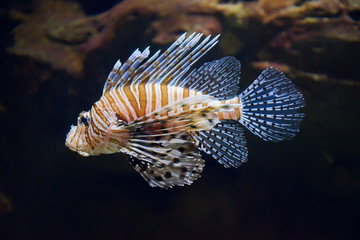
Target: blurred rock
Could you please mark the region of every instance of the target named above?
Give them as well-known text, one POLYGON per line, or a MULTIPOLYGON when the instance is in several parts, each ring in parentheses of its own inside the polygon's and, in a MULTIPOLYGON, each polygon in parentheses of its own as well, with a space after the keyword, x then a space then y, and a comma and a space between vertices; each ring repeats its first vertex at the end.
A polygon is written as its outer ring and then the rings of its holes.
MULTIPOLYGON (((292 0, 283 0, 233 1, 227 2, 216 0, 175 0, 171 1, 149 0, 126 0, 119 3, 109 10, 94 16, 86 16, 80 6, 74 2, 51 1, 36 1, 34 5, 34 11, 30 16, 17 12, 13 12, 12 16, 23 22, 15 28, 15 45, 9 48, 10 52, 19 55, 23 55, 49 64, 55 69, 65 70, 74 77, 82 74, 84 61, 89 53, 104 46, 121 33, 132 34, 140 34, 135 31, 128 31, 129 23, 136 20, 145 22, 145 35, 151 35, 154 43, 161 44, 167 44, 171 42, 183 32, 203 32, 205 35, 223 33, 223 38, 220 42, 224 54, 243 56, 245 50, 248 56, 250 48, 255 61, 275 61, 279 63, 288 65, 300 71, 311 72, 322 74, 329 65, 333 69, 328 73, 340 79, 355 80, 360 73, 355 63, 347 58, 345 53, 360 54, 359 1, 353 0, 344 1, 338 0, 314 0, 310 1, 292 0), (339 61, 329 61, 335 58, 339 61)), ((120 46, 127 43, 117 42, 120 46)))
POLYGON ((15 45, 7 49, 11 53, 29 57, 51 65, 55 69, 65 70, 70 74, 77 75, 81 73, 83 69, 83 62, 85 55, 76 45, 88 40, 96 31, 91 18, 86 18, 79 5, 73 2, 51 1, 36 1, 34 4, 35 8, 33 13, 29 15, 20 13, 15 11, 11 12, 11 16, 15 19, 24 21, 14 29, 15 39, 15 45))

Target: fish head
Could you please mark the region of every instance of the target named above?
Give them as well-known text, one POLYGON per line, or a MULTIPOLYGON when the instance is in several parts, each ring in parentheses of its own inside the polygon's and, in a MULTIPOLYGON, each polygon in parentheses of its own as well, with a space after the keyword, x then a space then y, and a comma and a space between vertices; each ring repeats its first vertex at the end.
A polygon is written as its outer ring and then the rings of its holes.
POLYGON ((76 126, 72 125, 70 130, 66 137, 66 140, 65 145, 71 149, 73 151, 77 152, 81 155, 83 156, 87 156, 94 155, 93 151, 91 147, 86 138, 86 136, 91 120, 90 114, 89 110, 88 112, 83 111, 79 115, 76 126))

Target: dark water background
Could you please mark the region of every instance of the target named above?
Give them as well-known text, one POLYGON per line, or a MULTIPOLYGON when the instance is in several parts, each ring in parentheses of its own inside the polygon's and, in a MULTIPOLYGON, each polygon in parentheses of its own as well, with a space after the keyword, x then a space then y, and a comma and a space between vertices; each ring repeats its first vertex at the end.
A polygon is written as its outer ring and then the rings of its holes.
MULTIPOLYGON (((201 178, 189 186, 167 190, 152 188, 135 172, 121 154, 84 158, 64 147, 65 136, 71 124, 75 124, 78 113, 89 108, 100 97, 104 79, 117 57, 107 58, 98 50, 85 65, 85 76, 81 79, 75 79, 60 71, 53 73, 51 79, 41 82, 36 74, 23 65, 46 69, 50 67, 21 57, 8 54, 4 50, 14 42, 10 33, 17 23, 2 14, 1 19, 1 41, 3 48, 1 55, 1 79, 0 102, 6 109, 0 112, 0 192, 11 204, 11 209, 0 217, 0 239, 252 239, 357 239, 360 226, 360 158, 359 123, 360 87, 329 83, 297 80, 295 83, 305 96, 307 105, 303 110, 306 114, 299 133, 293 140, 279 143, 265 142, 246 131, 249 151, 249 162, 238 169, 225 169, 215 161, 208 158, 201 178), (74 90, 78 91, 76 95, 68 93, 74 90), (104 65, 93 70, 96 65, 104 65)), ((242 90, 259 74, 246 66, 250 60, 243 56, 237 56, 243 63, 242 90)), ((125 59, 136 47, 145 48, 149 43, 151 38, 142 37, 129 43, 129 49, 121 49, 120 58, 125 59)), ((102 1, 95 4, 93 0, 87 4, 82 3, 87 13, 95 13, 97 8, 105 11, 117 1, 102 1)), ((208 60, 222 57, 220 50, 216 48, 207 56, 208 60)), ((359 56, 349 56, 354 61, 359 61, 359 56)))

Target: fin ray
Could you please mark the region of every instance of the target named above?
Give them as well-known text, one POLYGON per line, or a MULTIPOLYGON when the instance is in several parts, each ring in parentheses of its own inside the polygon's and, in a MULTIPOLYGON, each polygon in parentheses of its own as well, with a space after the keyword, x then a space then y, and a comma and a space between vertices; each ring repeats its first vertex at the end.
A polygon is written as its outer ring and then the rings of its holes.
POLYGON ((193 138, 197 143, 198 146, 205 152, 211 156, 225 167, 239 167, 243 163, 247 161, 248 150, 247 150, 245 137, 242 129, 239 122, 231 120, 223 120, 210 130, 206 131, 201 131, 196 134, 192 134, 193 138))
POLYGON ((184 80, 179 83, 179 86, 199 91, 199 92, 213 96, 219 100, 226 100, 234 97, 238 92, 239 88, 239 84, 241 72, 241 67, 240 63, 236 58, 232 57, 224 57, 224 58, 210 62, 205 63, 198 69, 193 70, 184 80))
POLYGON ((279 141, 293 138, 299 130, 300 123, 305 114, 297 112, 297 110, 305 105, 305 101, 302 94, 296 89, 294 84, 281 72, 274 68, 267 68, 259 76, 244 92, 240 94, 240 99, 243 106, 242 116, 241 117, 240 122, 252 132, 256 135, 267 141, 279 141))
POLYGON ((210 40, 210 35, 206 38, 198 44, 198 43, 202 36, 202 33, 194 33, 186 37, 186 33, 184 33, 161 55, 159 50, 147 61, 140 66, 141 62, 149 56, 150 52, 148 47, 142 52, 135 50, 124 64, 119 61, 116 62, 105 83, 103 90, 104 93, 113 87, 121 87, 127 84, 139 84, 143 83, 152 84, 157 83, 161 84, 176 78, 182 79, 192 64, 193 64, 208 51, 218 42, 219 35, 210 40))
POLYGON ((138 135, 135 130, 132 134, 133 138, 131 138, 126 152, 130 158, 129 160, 131 164, 152 187, 170 188, 174 186, 182 186, 186 184, 189 185, 194 181, 200 177, 200 174, 204 166, 204 162, 195 144, 191 139, 189 134, 185 132, 178 133, 174 136, 166 135, 160 136, 148 135, 144 138, 139 137, 135 145, 133 139, 137 137, 138 135))

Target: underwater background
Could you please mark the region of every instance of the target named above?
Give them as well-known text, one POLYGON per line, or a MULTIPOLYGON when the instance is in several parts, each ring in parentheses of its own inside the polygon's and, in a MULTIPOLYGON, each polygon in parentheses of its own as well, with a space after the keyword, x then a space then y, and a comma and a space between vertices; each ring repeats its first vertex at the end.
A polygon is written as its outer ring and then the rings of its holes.
POLYGON ((0 148, 0 239, 275 239, 358 239, 360 235, 360 57, 360 0, 272 0, 244 1, 196 0, 130 0, 120 1, 110 0, 46 1, 15 0, 0 4, 1 29, 0 148), (202 32, 206 35, 222 34, 218 45, 195 65, 230 55, 234 56, 242 62, 241 90, 245 89, 265 67, 274 66, 283 71, 304 95, 306 101, 305 116, 298 134, 293 140, 276 143, 266 142, 245 130, 249 151, 249 161, 237 169, 226 169, 214 160, 205 155, 206 164, 201 178, 191 185, 167 190, 152 188, 135 172, 122 153, 85 158, 69 150, 64 144, 67 133, 81 111, 88 110, 101 95, 103 85, 108 73, 117 59, 125 61, 136 48, 143 49, 150 45, 150 51, 163 50, 183 32, 202 32))

